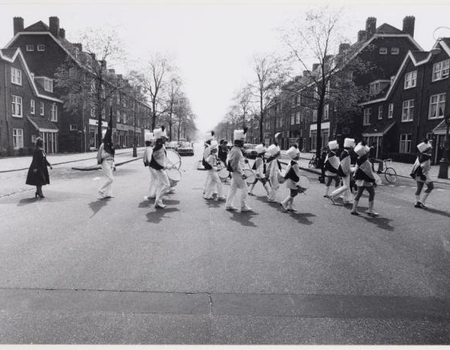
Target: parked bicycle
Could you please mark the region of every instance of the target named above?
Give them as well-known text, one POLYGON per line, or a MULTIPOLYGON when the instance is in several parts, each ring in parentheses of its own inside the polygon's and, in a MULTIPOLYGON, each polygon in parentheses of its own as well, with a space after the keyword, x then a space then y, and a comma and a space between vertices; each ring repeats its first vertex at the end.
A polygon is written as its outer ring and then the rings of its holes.
POLYGON ((389 164, 393 161, 390 159, 391 158, 382 160, 383 162, 383 170, 380 174, 384 174, 385 179, 390 183, 395 183, 397 179, 397 174, 396 170, 389 164))

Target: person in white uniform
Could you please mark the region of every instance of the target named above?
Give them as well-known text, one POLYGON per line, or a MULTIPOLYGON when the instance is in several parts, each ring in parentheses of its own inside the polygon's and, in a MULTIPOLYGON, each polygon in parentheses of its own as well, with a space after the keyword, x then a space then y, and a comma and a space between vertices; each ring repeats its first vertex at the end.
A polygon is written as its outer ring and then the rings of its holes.
POLYGON ((149 164, 155 171, 154 173, 157 180, 156 189, 156 193, 155 208, 159 209, 163 209, 167 206, 163 202, 163 198, 170 190, 170 182, 166 170, 172 166, 168 166, 168 161, 165 147, 164 145, 167 139, 167 136, 164 127, 154 130, 154 136, 156 140, 156 143, 152 153, 150 164, 149 164))
POLYGON ((294 198, 298 195, 302 188, 299 185, 300 175, 300 169, 297 162, 300 158, 300 152, 296 146, 291 146, 287 152, 287 154, 291 160, 289 164, 286 169, 285 180, 286 178, 286 186, 290 192, 289 194, 280 204, 286 212, 295 212, 296 210, 293 205, 294 198))
POLYGON ((350 138, 345 138, 344 143, 344 149, 340 155, 340 163, 338 169, 338 174, 342 179, 343 185, 332 192, 329 197, 331 201, 335 204, 336 199, 342 192, 344 195, 344 204, 353 204, 350 187, 351 183, 351 160, 350 153, 355 146, 355 140, 350 138))
POLYGON ((113 180, 114 182, 113 172, 115 168, 114 158, 115 152, 112 140, 112 127, 111 122, 108 126, 107 130, 103 130, 102 133, 103 138, 97 154, 97 163, 101 165, 103 172, 106 176, 106 180, 103 184, 99 189, 98 192, 102 198, 113 198, 112 188, 113 180))
POLYGON ((206 161, 208 165, 207 175, 206 186, 204 193, 204 198, 208 200, 214 199, 219 201, 223 201, 226 199, 223 195, 223 187, 222 182, 218 175, 218 159, 217 155, 218 149, 218 142, 212 139, 210 147, 210 153, 206 161), (215 197, 216 193, 218 195, 215 197))
POLYGON ((238 189, 241 190, 241 201, 240 199, 241 213, 253 210, 247 205, 248 187, 246 181, 245 182, 246 177, 243 170, 245 166, 245 161, 242 149, 245 138, 246 129, 243 130, 234 130, 234 145, 229 154, 228 153, 227 166, 228 169, 231 173, 232 179, 229 191, 227 197, 225 209, 229 211, 236 210, 239 208, 234 207, 234 199, 238 189))
POLYGON ((430 173, 431 167, 432 147, 431 143, 427 140, 423 141, 425 142, 420 143, 417 147, 419 154, 414 164, 412 169, 411 176, 416 180, 417 188, 415 193, 416 201, 414 205, 416 208, 420 208, 424 209, 426 208, 425 204, 428 197, 434 187, 433 181, 431 180, 430 173), (427 187, 423 194, 421 199, 421 192, 425 184, 427 187))
POLYGON ((268 197, 270 193, 270 186, 266 177, 266 162, 264 156, 266 150, 263 144, 258 144, 255 148, 257 155, 254 164, 252 168, 255 172, 255 176, 256 178, 254 182, 250 188, 249 195, 253 196, 253 191, 257 183, 261 182, 266 192, 268 197))
POLYGON ((146 147, 144 152, 143 159, 144 164, 149 170, 149 184, 148 195, 143 198, 147 200, 156 198, 156 185, 157 181, 155 171, 155 169, 149 166, 151 159, 153 148, 154 134, 146 131, 145 136, 145 141, 146 147))
POLYGON ((324 163, 324 174, 325 178, 326 190, 324 196, 326 198, 330 197, 329 196, 330 187, 332 182, 335 181, 335 187, 337 188, 340 184, 338 173, 339 164, 339 160, 336 155, 336 151, 339 147, 338 142, 335 140, 329 142, 327 147, 328 151, 324 163))
POLYGON ((266 176, 270 182, 271 188, 269 194, 267 198, 268 202, 272 203, 276 203, 276 198, 277 190, 279 189, 280 185, 278 178, 280 172, 282 168, 280 163, 278 160, 281 154, 281 149, 275 144, 271 144, 268 149, 269 157, 267 161, 266 172, 266 176))

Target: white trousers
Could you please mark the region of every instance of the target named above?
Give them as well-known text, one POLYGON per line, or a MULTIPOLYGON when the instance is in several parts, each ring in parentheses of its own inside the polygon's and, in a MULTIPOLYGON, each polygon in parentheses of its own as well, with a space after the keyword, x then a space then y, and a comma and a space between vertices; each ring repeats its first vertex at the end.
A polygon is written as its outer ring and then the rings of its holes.
POLYGON ((342 193, 345 192, 344 195, 344 202, 348 202, 352 201, 352 197, 350 189, 350 175, 347 176, 342 178, 343 184, 344 185, 340 187, 333 191, 331 194, 332 197, 336 197, 342 193))
POLYGON ((270 192, 269 190, 268 200, 273 201, 277 200, 276 199, 276 195, 278 188, 279 190, 280 185, 278 181, 278 177, 276 176, 272 176, 270 179, 271 185, 270 192))
POLYGON ((112 160, 103 160, 101 164, 101 165, 103 172, 107 178, 104 184, 100 187, 99 192, 100 192, 105 196, 112 196, 112 184, 114 180, 113 175, 113 171, 114 161, 112 160))
POLYGON ((236 195, 237 190, 240 189, 241 191, 241 208, 246 207, 246 204, 248 188, 247 184, 243 178, 242 179, 242 175, 237 172, 233 172, 232 175, 232 179, 226 202, 226 207, 231 207, 233 206, 234 198, 236 195))
POLYGON ((156 187, 156 196, 155 205, 163 205, 163 201, 162 200, 163 196, 169 192, 170 190, 170 183, 169 179, 165 170, 155 170, 156 180, 157 180, 156 187))
POLYGON ((208 173, 206 181, 205 192, 205 196, 206 198, 210 198, 214 195, 213 194, 217 189, 218 197, 223 197, 223 187, 222 182, 218 176, 218 172, 212 169, 207 171, 209 172, 208 173))
POLYGON ((148 197, 150 198, 154 198, 156 197, 157 179, 156 170, 149 166, 150 178, 150 183, 148 193, 148 197))

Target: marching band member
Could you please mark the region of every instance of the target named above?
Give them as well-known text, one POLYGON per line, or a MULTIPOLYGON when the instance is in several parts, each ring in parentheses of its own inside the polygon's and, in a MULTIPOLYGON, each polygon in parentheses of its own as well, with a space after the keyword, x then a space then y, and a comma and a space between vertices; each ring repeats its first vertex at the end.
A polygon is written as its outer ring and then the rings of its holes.
POLYGON ((146 146, 143 157, 144 165, 149 168, 150 176, 150 183, 148 193, 149 194, 143 198, 148 200, 156 198, 156 186, 157 180, 155 172, 156 170, 153 168, 149 166, 151 160, 153 149, 152 145, 153 143, 154 138, 154 134, 146 131, 145 136, 145 142, 146 146))
POLYGON ((326 189, 324 197, 327 198, 329 197, 329 192, 331 184, 334 179, 335 182, 335 187, 338 188, 340 180, 338 174, 337 176, 339 165, 339 160, 336 155, 336 151, 339 147, 338 142, 335 140, 329 142, 327 146, 328 150, 323 167, 326 180, 326 189))
POLYGON ((283 207, 284 211, 294 212, 297 210, 293 208, 293 203, 294 199, 298 194, 301 189, 298 183, 300 179, 300 169, 297 162, 300 158, 300 152, 296 145, 289 148, 287 155, 292 159, 286 169, 286 176, 285 174, 286 182, 286 187, 290 190, 290 194, 279 204, 283 207))
POLYGON ((334 205, 336 197, 344 192, 344 204, 350 204, 352 203, 350 187, 351 175, 351 159, 350 154, 351 150, 355 147, 355 140, 350 138, 345 138, 344 143, 344 149, 340 155, 340 163, 338 169, 338 174, 342 179, 344 185, 333 191, 329 197, 334 205))
POLYGON ((232 174, 232 179, 227 198, 225 209, 230 211, 233 210, 238 210, 233 205, 235 195, 239 188, 241 191, 241 213, 253 210, 246 204, 248 188, 245 178, 245 175, 243 171, 245 164, 244 156, 241 148, 243 147, 246 132, 246 128, 243 130, 234 130, 234 145, 229 154, 227 165, 228 169, 232 174))
POLYGON ((425 141, 416 146, 419 150, 419 154, 413 166, 412 170, 411 175, 416 181, 417 185, 417 189, 415 193, 416 198, 416 202, 414 206, 417 208, 426 208, 425 203, 434 186, 430 176, 431 165, 432 147, 431 143, 428 142, 428 140, 423 140, 425 141), (420 199, 420 196, 425 183, 427 187, 423 194, 422 199, 420 199))
POLYGON ((355 148, 355 152, 358 156, 355 172, 355 176, 354 176, 358 190, 354 200, 353 206, 351 212, 352 215, 360 215, 357 209, 358 203, 361 196, 365 188, 369 193, 369 207, 366 211, 366 213, 372 216, 378 216, 379 214, 373 211, 374 203, 375 192, 374 188, 375 178, 372 168, 372 165, 368 158, 368 154, 370 149, 364 141, 358 144, 355 148))
MULTIPOLYGON (((209 165, 207 161, 208 156, 209 157, 211 149, 210 147, 211 143, 214 138, 215 132, 211 131, 206 133, 204 148, 203 156, 202 160, 202 164, 205 169, 205 170, 209 170, 209 165)), ((209 179, 208 175, 205 180, 204 189, 206 189, 209 185, 208 183, 209 179)), ((205 194, 205 190, 203 192, 203 194, 205 194)))
POLYGON ((216 201, 217 200, 223 201, 227 199, 223 195, 223 186, 221 181, 218 175, 218 166, 217 168, 218 160, 217 153, 218 149, 218 145, 217 141, 213 140, 212 139, 210 147, 210 154, 207 159, 207 162, 210 168, 207 170, 208 172, 207 186, 204 191, 205 193, 204 198, 208 200, 213 199, 214 194, 217 193, 216 201))
POLYGON ((270 183, 271 187, 268 197, 268 202, 275 203, 276 201, 276 192, 280 186, 278 178, 279 171, 281 171, 281 165, 278 159, 281 153, 280 148, 275 144, 271 144, 268 149, 269 155, 270 155, 267 161, 266 173, 266 177, 267 177, 270 183))
POLYGON ((255 170, 256 177, 255 181, 251 186, 249 193, 249 195, 253 196, 253 190, 257 183, 260 181, 265 189, 268 197, 270 193, 270 187, 267 180, 265 176, 266 170, 266 163, 264 157, 265 152, 266 152, 265 148, 263 144, 258 144, 255 148, 257 152, 257 155, 252 169, 255 170))
POLYGON ((99 188, 98 192, 102 198, 113 198, 112 191, 112 184, 114 180, 113 174, 113 170, 115 170, 114 157, 115 151, 114 146, 112 140, 112 126, 111 121, 108 125, 107 130, 102 130, 103 139, 101 144, 98 150, 97 157, 97 163, 100 164, 104 173, 107 178, 104 184, 99 188))
POLYGON ((156 188, 156 193, 155 208, 159 209, 163 209, 167 206, 163 204, 163 196, 167 194, 170 190, 170 182, 166 170, 168 167, 168 162, 167 157, 166 150, 164 145, 167 139, 167 137, 164 126, 160 128, 154 130, 154 136, 156 140, 156 143, 152 153, 151 160, 149 166, 155 170, 154 174, 157 181, 156 188))

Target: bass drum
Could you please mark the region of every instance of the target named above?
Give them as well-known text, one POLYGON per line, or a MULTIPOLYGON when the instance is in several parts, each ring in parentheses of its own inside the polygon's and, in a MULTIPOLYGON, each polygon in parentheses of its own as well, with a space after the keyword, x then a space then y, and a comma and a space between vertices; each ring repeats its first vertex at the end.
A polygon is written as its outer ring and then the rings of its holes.
POLYGON ((218 175, 221 180, 224 181, 229 177, 229 173, 226 167, 225 163, 224 163, 221 161, 218 166, 218 175))
POLYGON ((249 185, 255 183, 256 179, 256 177, 254 173, 251 169, 244 169, 243 171, 246 178, 245 179, 246 183, 249 185))
POLYGON ((304 193, 309 187, 310 186, 308 178, 300 174, 298 183, 297 183, 300 188, 300 193, 304 193))
POLYGON ((166 170, 166 172, 168 176, 170 184, 170 187, 175 187, 177 184, 181 179, 181 173, 178 169, 174 168, 166 170))
POLYGON ((167 149, 166 151, 169 165, 173 166, 174 168, 179 170, 181 166, 181 158, 177 151, 171 149, 167 149))

